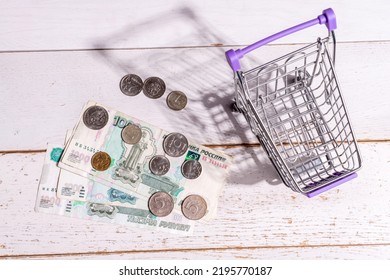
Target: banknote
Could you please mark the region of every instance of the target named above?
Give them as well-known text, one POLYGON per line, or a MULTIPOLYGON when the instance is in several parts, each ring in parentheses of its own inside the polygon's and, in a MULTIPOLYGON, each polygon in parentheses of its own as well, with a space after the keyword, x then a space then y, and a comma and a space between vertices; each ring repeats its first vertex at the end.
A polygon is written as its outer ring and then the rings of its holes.
POLYGON ((157 217, 151 214, 148 208, 146 199, 136 207, 127 207, 116 205, 117 206, 100 203, 66 199, 57 197, 56 194, 57 185, 60 169, 57 164, 63 151, 62 145, 49 145, 47 151, 38 190, 35 207, 35 211, 43 213, 52 214, 82 219, 116 224, 139 228, 144 228, 154 230, 186 235, 192 234, 194 226, 194 222, 187 219, 179 212, 175 212, 168 216, 164 217, 157 217))
MULTIPOLYGON (((219 197, 223 188, 228 171, 232 161, 231 157, 223 153, 198 144, 188 138, 188 145, 184 154, 179 156, 168 156, 163 147, 164 141, 171 133, 103 105, 90 101, 84 108, 104 108, 104 113, 99 113, 103 121, 97 125, 85 121, 85 110, 82 114, 70 140, 68 141, 58 166, 64 169, 80 175, 88 178, 107 186, 111 186, 120 191, 132 195, 136 194, 146 199, 152 194, 158 191, 163 191, 169 193, 175 201, 175 207, 179 212, 183 199, 190 195, 198 195, 204 198, 207 203, 207 212, 201 221, 208 221, 215 217, 219 197), (156 155, 164 155, 170 160, 170 167, 167 173, 162 176, 153 174, 149 167, 149 160, 156 155), (141 128, 142 136, 136 144, 129 144, 124 142, 121 135, 122 129, 129 125, 135 125, 141 128), (195 179, 189 179, 183 176, 181 167, 186 160, 195 160, 200 163, 202 170, 201 174, 195 179), (109 155, 111 163, 106 170, 95 170, 91 164, 91 160, 97 152, 103 152, 109 155)), ((190 135, 193 128, 189 127, 188 131, 181 133, 190 135)))
MULTIPOLYGON (((145 203, 145 199, 140 197, 135 193, 131 194, 120 191, 116 189, 112 186, 101 183, 88 178, 88 173, 85 172, 81 175, 76 174, 61 168, 60 171, 57 186, 57 197, 70 200, 86 201, 128 207, 144 207, 145 203)), ((68 130, 66 134, 65 145, 70 139, 73 133, 73 130, 68 130)))
POLYGON ((79 175, 63 169, 61 169, 58 180, 57 191, 57 197, 70 200, 86 201, 128 207, 138 207, 145 204, 145 198, 141 197, 135 193, 131 194, 123 192, 117 189, 112 185, 106 185, 88 178, 88 173, 83 176, 79 175))

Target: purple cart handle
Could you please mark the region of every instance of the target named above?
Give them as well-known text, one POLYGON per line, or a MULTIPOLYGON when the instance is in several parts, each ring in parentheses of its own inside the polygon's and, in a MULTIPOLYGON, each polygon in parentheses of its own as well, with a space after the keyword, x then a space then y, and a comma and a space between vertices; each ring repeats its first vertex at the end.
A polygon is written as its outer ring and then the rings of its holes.
POLYGON ((282 31, 268 37, 246 47, 242 49, 233 50, 233 49, 226 52, 226 58, 233 71, 237 71, 240 70, 240 64, 239 60, 245 56, 248 53, 254 50, 271 42, 301 30, 312 26, 318 24, 325 24, 330 32, 331 31, 337 28, 336 19, 333 9, 329 8, 325 10, 324 9, 323 13, 316 18, 295 26, 282 31))

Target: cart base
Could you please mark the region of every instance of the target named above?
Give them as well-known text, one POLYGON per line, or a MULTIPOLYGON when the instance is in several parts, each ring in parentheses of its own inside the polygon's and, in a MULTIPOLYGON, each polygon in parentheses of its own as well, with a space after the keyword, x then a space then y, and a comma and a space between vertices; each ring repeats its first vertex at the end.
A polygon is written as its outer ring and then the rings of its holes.
POLYGON ((338 186, 339 185, 351 180, 357 177, 357 173, 353 173, 349 175, 348 176, 338 180, 321 188, 305 194, 307 197, 311 198, 329 190, 338 186))

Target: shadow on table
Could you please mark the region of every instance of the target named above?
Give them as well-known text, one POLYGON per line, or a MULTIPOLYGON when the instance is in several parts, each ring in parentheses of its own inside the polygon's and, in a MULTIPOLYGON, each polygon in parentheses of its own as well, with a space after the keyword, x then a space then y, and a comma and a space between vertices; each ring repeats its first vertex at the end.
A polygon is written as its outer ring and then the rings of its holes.
MULTIPOLYGON (((217 131, 219 143, 225 143, 226 139, 232 139, 238 143, 257 143, 244 118, 232 110, 234 95, 233 74, 226 62, 225 57, 226 48, 219 47, 219 42, 223 42, 222 37, 213 30, 188 7, 183 7, 173 12, 168 11, 134 25, 130 25, 107 38, 101 39, 94 44, 98 56, 116 72, 123 73, 118 78, 118 82, 123 75, 130 73, 138 74, 144 80, 150 76, 158 76, 165 80, 168 93, 172 90, 179 90, 186 93, 189 100, 185 113, 178 115, 177 112, 168 111, 161 107, 161 113, 176 123, 177 131, 184 131, 186 135, 191 135, 188 124, 195 126, 198 131, 203 131, 207 140, 207 131, 212 129, 217 131), (130 61, 123 61, 123 56, 117 56, 115 53, 128 50, 122 49, 110 50, 110 46, 114 46, 125 39, 141 36, 152 36, 153 33, 168 27, 173 33, 177 25, 184 25, 189 32, 186 36, 181 36, 169 44, 171 47, 156 48, 152 51, 148 49, 130 50, 140 52, 137 56, 130 61), (195 47, 174 47, 193 40, 196 37, 195 47), (154 69, 150 74, 145 69, 154 69), (200 115, 199 110, 203 110, 200 115)), ((258 157, 258 153, 266 153, 258 147, 241 147, 225 150, 235 158, 234 167, 230 173, 230 179, 241 184, 252 185, 264 180, 273 184, 279 184, 278 175, 266 156, 258 157), (255 173, 263 176, 252 176, 255 173)), ((210 139, 207 143, 214 140, 210 139)))

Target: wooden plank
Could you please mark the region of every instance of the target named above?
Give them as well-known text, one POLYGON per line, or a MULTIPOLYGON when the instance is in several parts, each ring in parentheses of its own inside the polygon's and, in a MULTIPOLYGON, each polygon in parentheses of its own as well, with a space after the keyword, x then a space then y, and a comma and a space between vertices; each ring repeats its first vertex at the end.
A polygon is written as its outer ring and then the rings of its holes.
POLYGON ((159 260, 163 259, 176 260, 201 260, 208 259, 227 260, 256 259, 279 260, 295 260, 300 259, 323 260, 335 259, 348 260, 390 259, 390 244, 381 244, 379 245, 337 246, 289 247, 261 248, 218 249, 212 250, 198 250, 168 251, 164 250, 159 252, 146 252, 132 253, 120 252, 114 253, 82 254, 58 255, 38 255, 9 257, 13 259, 32 259, 59 260, 68 259, 75 260, 82 259, 97 260, 101 259, 108 260, 159 260))
MULTIPOLYGON (((2 3, 0 11, 0 51, 111 48, 127 48, 181 46, 200 46, 218 44, 230 45, 235 44, 247 45, 279 31, 316 17, 326 8, 333 7, 337 16, 339 37, 340 41, 355 41, 390 40, 389 28, 390 20, 388 16, 389 2, 385 0, 362 1, 358 2, 351 0, 341 2, 334 0, 329 1, 325 4, 321 2, 300 0, 286 2, 282 0, 272 1, 214 1, 206 4, 195 0, 183 2, 178 0, 168 0, 163 3, 147 0, 141 2, 121 0, 110 3, 106 1, 85 1, 81 4, 75 0, 63 2, 41 1, 37 4, 26 1, 11 1, 2 3)), ((279 42, 313 42, 313 37, 323 34, 326 29, 322 27, 316 27, 306 32, 300 32, 279 42)))
POLYGON ((197 249, 218 250, 218 249, 285 246, 304 247, 310 246, 390 244, 390 216, 388 188, 390 181, 389 169, 390 165, 390 143, 360 144, 364 160, 364 166, 358 178, 338 188, 311 199, 293 192, 279 183, 276 172, 270 164, 263 151, 257 147, 242 147, 226 149, 235 159, 225 190, 220 200, 217 219, 208 224, 198 224, 195 230, 194 236, 176 236, 169 234, 137 230, 125 227, 35 213, 33 209, 38 182, 43 162, 44 154, 5 154, 0 157, 0 215, 2 219, 0 226, 0 256, 10 256, 44 254, 72 254, 104 252, 135 252, 197 249))
MULTIPOLYGON (((2 134, 0 150, 12 150, 45 149, 47 141, 58 142, 63 141, 65 131, 75 125, 83 106, 90 98, 170 131, 182 131, 200 143, 215 144, 258 143, 241 114, 233 114, 230 107, 234 94, 232 73, 224 59, 224 48, 186 48, 184 49, 164 49, 146 50, 24 53, 0 54, 1 74, 0 92, 6 93, 6 99, 0 103, 0 119, 2 134), (118 84, 122 76, 128 72, 137 73, 144 79, 150 76, 158 76, 164 79, 167 85, 167 92, 174 90, 184 91, 190 99, 186 109, 180 112, 174 112, 167 107, 164 97, 157 100, 148 99, 142 93, 134 98, 121 94, 118 84)), ((337 72, 355 130, 358 139, 390 139, 390 129, 388 125, 390 101, 390 95, 382 93, 388 89, 387 75, 390 71, 390 43, 357 43, 353 44, 339 44, 338 53, 337 72)), ((294 50, 297 46, 273 46, 264 48, 261 53, 261 60, 255 58, 246 60, 247 64, 256 65, 294 50)))

